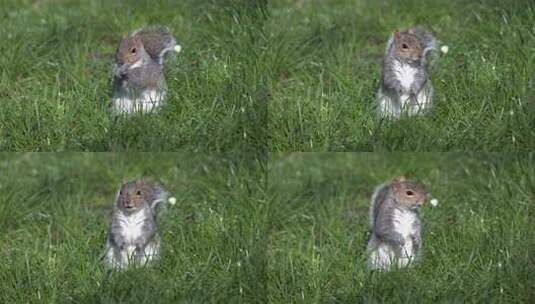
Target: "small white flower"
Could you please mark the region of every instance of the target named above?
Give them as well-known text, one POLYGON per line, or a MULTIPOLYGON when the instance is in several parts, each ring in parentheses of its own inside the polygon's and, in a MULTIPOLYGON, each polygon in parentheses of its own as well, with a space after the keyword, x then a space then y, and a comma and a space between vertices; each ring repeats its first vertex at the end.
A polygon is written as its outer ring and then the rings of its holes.
POLYGON ((432 198, 430 201, 430 204, 434 207, 436 207, 438 204, 438 200, 436 198, 432 198))
POLYGON ((499 261, 497 265, 499 269, 500 267, 501 269, 502 265, 499 261))
POLYGON ((174 50, 177 54, 178 53, 181 51, 182 47, 180 45, 176 45, 174 48, 174 50))
POLYGON ((176 204, 176 198, 174 197, 170 197, 168 200, 169 204, 174 205, 176 204))
POLYGON ((241 267, 241 263, 239 260, 237 263, 237 267, 241 267))
POLYGON ((447 45, 443 45, 440 50, 442 50, 440 51, 444 54, 447 54, 449 50, 449 47, 447 45))
POLYGON ((509 113, 512 117, 514 115, 514 111, 512 110, 511 109, 509 113))

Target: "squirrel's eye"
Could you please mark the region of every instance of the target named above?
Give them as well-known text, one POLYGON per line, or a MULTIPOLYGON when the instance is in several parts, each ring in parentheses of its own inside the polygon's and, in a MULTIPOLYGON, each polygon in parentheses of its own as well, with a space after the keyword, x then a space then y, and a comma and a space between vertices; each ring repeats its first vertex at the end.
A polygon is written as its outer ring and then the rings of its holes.
POLYGON ((121 191, 120 190, 119 195, 123 195, 123 192, 121 191))
POLYGON ((414 193, 412 192, 414 191, 408 190, 406 191, 406 195, 410 197, 411 195, 412 197, 414 193))
POLYGON ((139 189, 136 193, 137 195, 141 195, 141 191, 139 189))
POLYGON ((136 48, 132 48, 131 51, 132 54, 135 54, 136 52, 136 48))
POLYGON ((403 45, 402 43, 402 48, 404 49, 408 49, 408 45, 404 43, 403 45))

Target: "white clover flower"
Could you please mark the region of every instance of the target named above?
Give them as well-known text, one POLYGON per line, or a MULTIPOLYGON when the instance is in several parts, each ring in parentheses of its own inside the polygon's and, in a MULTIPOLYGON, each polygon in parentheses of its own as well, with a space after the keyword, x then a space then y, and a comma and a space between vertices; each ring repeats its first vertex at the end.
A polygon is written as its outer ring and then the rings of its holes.
POLYGON ((178 53, 181 51, 182 47, 180 45, 176 45, 174 48, 174 50, 177 54, 178 53))
POLYGON ((436 207, 438 204, 438 200, 436 198, 432 198, 430 201, 430 204, 434 207, 436 207))
POLYGON ((169 197, 168 202, 170 203, 168 204, 175 205, 176 203, 176 198, 174 197, 169 197))
POLYGON ((447 45, 443 45, 440 49, 443 54, 447 54, 449 50, 449 47, 447 45))

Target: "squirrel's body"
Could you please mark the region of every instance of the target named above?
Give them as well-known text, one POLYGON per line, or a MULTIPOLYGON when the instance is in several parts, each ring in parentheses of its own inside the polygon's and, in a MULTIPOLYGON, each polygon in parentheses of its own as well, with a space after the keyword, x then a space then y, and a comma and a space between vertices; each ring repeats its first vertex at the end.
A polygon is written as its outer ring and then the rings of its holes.
POLYGON ((163 70, 161 66, 151 60, 147 60, 147 62, 139 62, 137 66, 132 66, 127 75, 114 77, 112 104, 113 106, 112 111, 115 115, 124 114, 130 114, 142 112, 150 112, 159 107, 164 103, 167 92, 167 86, 163 74, 163 70))
POLYGON ((110 268, 118 268, 122 269, 132 265, 142 266, 160 257, 160 240, 157 229, 156 220, 156 215, 158 206, 167 199, 167 193, 158 185, 142 180, 136 180, 127 183, 123 183, 113 206, 112 220, 106 243, 104 258, 106 266, 110 268))
POLYGON ((433 35, 429 32, 419 27, 416 27, 404 32, 396 32, 388 41, 385 53, 385 57, 383 67, 383 75, 380 88, 377 95, 379 116, 398 118, 404 113, 410 116, 420 113, 424 113, 432 107, 433 97, 434 90, 428 75, 427 68, 428 57, 431 51, 436 50, 437 42, 433 35))
POLYGON ((130 36, 123 38, 120 44, 115 57, 116 63, 114 70, 114 77, 112 103, 112 113, 116 115, 123 114, 130 114, 140 112, 150 112, 160 107, 165 101, 167 93, 167 88, 163 70, 163 60, 167 52, 174 50, 178 50, 175 38, 165 28, 154 27, 150 27, 133 32, 130 36))
POLYGON ((372 197, 370 205, 370 224, 372 231, 370 239, 367 246, 367 252, 368 256, 367 263, 368 268, 374 270, 387 270, 394 265, 398 267, 405 267, 410 265, 410 263, 418 260, 421 254, 422 243, 421 232, 421 222, 418 213, 418 208, 423 204, 426 199, 426 193, 421 185, 408 181, 403 177, 397 177, 394 181, 383 184, 376 189, 372 197))

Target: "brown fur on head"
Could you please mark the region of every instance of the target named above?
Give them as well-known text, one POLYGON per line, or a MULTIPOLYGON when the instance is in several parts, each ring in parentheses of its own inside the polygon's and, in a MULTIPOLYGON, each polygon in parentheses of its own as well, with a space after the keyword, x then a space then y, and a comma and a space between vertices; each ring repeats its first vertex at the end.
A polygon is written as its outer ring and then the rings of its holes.
POLYGON ((396 31, 394 35, 394 39, 395 51, 398 58, 405 61, 411 62, 415 62, 421 59, 423 54, 423 50, 422 45, 418 37, 412 31, 406 32, 402 32, 396 31))
POLYGON ((137 35, 133 37, 123 37, 118 48, 116 55, 116 60, 118 64, 123 65, 127 64, 128 66, 133 64, 142 58, 142 53, 145 51, 141 40, 137 35))
POLYGON ((130 213, 133 213, 143 208, 145 204, 147 204, 145 197, 145 185, 143 180, 137 179, 138 180, 127 182, 122 181, 117 201, 118 206, 120 209, 130 213))
POLYGON ((392 182, 392 193, 399 204, 407 208, 412 209, 417 209, 423 205, 427 198, 427 192, 424 187, 420 184, 412 181, 407 180, 404 176, 396 177, 392 182))

